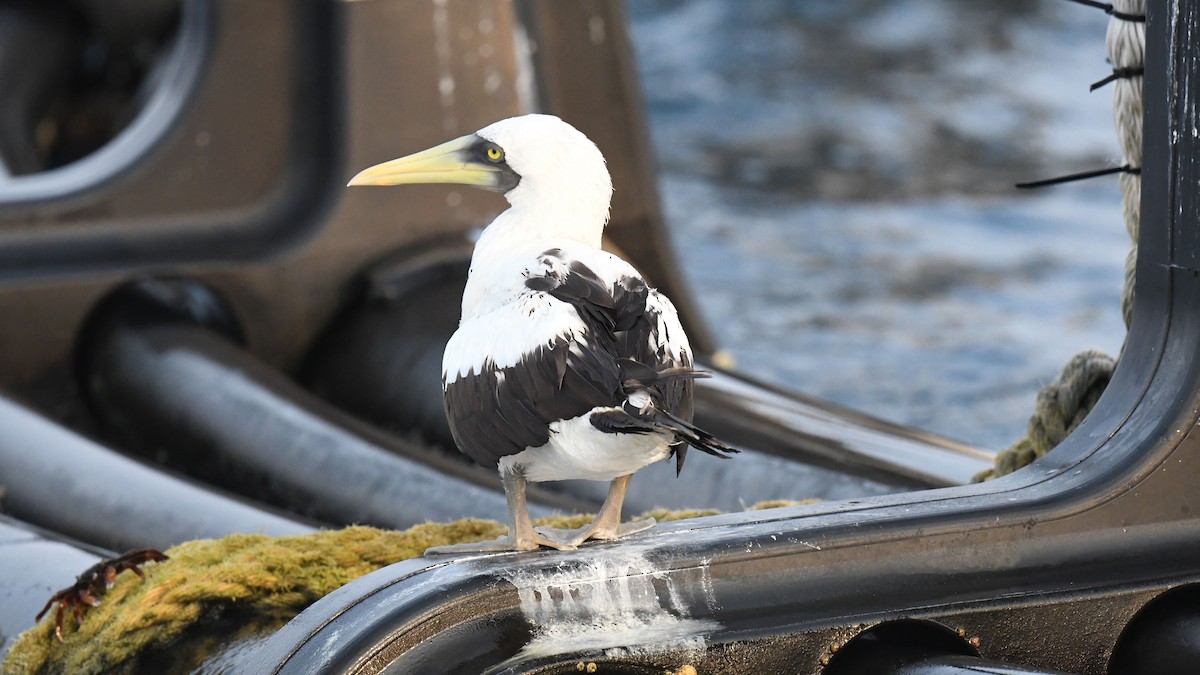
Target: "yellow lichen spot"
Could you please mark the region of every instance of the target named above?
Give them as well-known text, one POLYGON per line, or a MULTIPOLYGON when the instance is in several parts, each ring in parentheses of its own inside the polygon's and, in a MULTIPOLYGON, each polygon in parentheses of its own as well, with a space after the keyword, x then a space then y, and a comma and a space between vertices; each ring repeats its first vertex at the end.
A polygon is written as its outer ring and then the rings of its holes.
POLYGON ((981 644, 981 640, 979 636, 972 636, 967 642, 974 648, 978 648, 981 644))
POLYGON ((584 662, 581 661, 576 664, 576 670, 580 672, 584 671, 586 666, 585 666, 584 662))
POLYGON ((598 667, 595 662, 588 662, 586 665, 586 672, 593 673, 597 672, 598 667))
POLYGON ((841 647, 840 643, 835 642, 829 645, 829 651, 832 653, 837 653, 841 647))
POLYGON ((827 666, 829 664, 830 660, 828 656, 821 656, 819 660, 821 665, 823 666, 827 666))
POLYGON ((685 664, 675 671, 672 675, 697 675, 697 671, 695 667, 689 664, 685 664))

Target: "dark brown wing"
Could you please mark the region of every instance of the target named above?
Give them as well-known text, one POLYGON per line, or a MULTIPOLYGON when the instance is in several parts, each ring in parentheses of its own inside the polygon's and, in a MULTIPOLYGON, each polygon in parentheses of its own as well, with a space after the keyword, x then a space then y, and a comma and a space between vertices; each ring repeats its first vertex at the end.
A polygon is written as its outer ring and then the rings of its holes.
MULTIPOLYGON (((502 457, 547 443, 552 422, 578 417, 597 407, 621 408, 629 392, 630 368, 644 367, 655 373, 682 368, 691 373, 691 355, 682 332, 670 303, 648 288, 637 275, 605 280, 580 261, 570 259, 560 249, 550 249, 540 256, 546 271, 528 278, 525 286, 545 302, 562 302, 574 309, 585 327, 583 335, 562 335, 549 342, 532 345, 516 364, 502 368, 487 367, 449 380, 444 385, 444 406, 457 444, 465 453, 484 466, 495 466, 502 457)), ((693 375, 663 378, 648 387, 658 409, 683 424, 691 423, 693 375)), ((613 433, 645 433, 657 428, 644 419, 619 420, 608 414, 592 421, 597 430, 613 433)), ((686 451, 686 440, 672 446, 680 468, 686 451)))

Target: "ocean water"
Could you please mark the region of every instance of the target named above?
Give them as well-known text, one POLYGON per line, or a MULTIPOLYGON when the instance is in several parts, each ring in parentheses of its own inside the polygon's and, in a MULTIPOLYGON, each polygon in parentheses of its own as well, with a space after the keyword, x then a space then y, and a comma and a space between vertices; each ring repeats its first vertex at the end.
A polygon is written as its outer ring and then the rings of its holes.
POLYGON ((1122 164, 1111 119, 1111 89, 1088 93, 1089 84, 1109 74, 1104 45, 1107 17, 1099 11, 1056 0, 809 0, 805 1, 637 0, 628 4, 666 216, 684 273, 721 345, 733 353, 741 370, 784 386, 987 448, 1001 449, 1023 434, 1036 394, 1076 352, 1094 347, 1115 355, 1125 335, 1119 304, 1128 239, 1121 218, 1118 180, 1112 177, 1032 192, 1014 190, 1015 182, 1122 164))

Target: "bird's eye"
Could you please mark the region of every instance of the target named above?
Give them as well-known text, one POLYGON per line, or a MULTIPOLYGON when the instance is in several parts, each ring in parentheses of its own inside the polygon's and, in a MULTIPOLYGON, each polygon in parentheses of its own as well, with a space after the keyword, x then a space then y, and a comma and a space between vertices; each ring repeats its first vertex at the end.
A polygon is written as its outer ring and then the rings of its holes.
POLYGON ((504 156, 503 150, 497 146, 493 145, 489 145, 486 149, 486 155, 489 160, 495 162, 500 162, 504 156))

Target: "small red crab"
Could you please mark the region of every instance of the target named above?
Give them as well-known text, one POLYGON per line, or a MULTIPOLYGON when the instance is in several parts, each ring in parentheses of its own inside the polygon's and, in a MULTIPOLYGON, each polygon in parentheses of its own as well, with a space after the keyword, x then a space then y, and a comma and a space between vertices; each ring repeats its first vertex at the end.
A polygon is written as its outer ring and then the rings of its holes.
POLYGON ((58 640, 62 641, 62 626, 64 610, 68 606, 72 607, 77 627, 82 623, 85 604, 93 607, 102 604, 97 596, 112 587, 118 574, 126 570, 131 570, 144 579, 145 575, 138 566, 145 563, 163 561, 169 559, 166 555, 155 549, 142 549, 128 552, 116 557, 99 561, 79 575, 74 584, 55 593, 37 615, 34 621, 39 621, 56 601, 59 605, 55 615, 55 634, 58 640))

